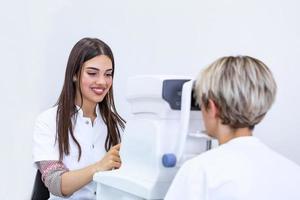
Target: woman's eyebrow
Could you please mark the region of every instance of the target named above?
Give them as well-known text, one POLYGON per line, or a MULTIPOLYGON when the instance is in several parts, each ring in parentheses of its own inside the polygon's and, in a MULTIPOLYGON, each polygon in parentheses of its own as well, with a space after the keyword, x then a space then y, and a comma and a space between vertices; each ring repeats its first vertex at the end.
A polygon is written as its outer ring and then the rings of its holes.
POLYGON ((99 71, 99 69, 94 67, 86 67, 86 69, 96 70, 99 71))
MULTIPOLYGON (((86 67, 87 70, 93 70, 100 71, 100 69, 95 67, 86 67)), ((106 72, 111 72, 114 70, 111 68, 106 70, 104 71, 106 72)))

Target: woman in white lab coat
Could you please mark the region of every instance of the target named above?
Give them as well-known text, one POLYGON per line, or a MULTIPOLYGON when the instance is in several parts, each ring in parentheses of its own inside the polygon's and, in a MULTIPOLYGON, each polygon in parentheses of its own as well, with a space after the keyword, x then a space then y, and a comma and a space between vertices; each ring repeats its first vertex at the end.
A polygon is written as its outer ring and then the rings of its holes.
POLYGON ((236 57, 224 57, 217 60, 205 69, 199 76, 196 83, 196 97, 201 107, 204 122, 206 129, 208 135, 218 140, 220 146, 202 154, 184 163, 172 183, 166 196, 165 200, 181 199, 188 200, 280 200, 286 199, 293 200, 300 199, 299 184, 300 186, 300 167, 291 161, 285 158, 269 148, 253 135, 254 126, 262 120, 273 103, 275 98, 276 90, 276 84, 271 72, 265 64, 259 60, 248 56, 238 56, 236 57))
POLYGON ((34 133, 34 142, 33 153, 34 163, 41 172, 43 181, 50 191, 50 200, 65 199, 96 199, 96 184, 91 180, 94 173, 120 167, 121 161, 119 154, 120 144, 120 132, 119 128, 124 128, 125 121, 118 115, 114 103, 113 92, 114 60, 112 52, 109 46, 102 41, 96 38, 83 38, 75 44, 70 53, 65 74, 64 84, 60 95, 56 105, 40 114, 37 118, 34 133))

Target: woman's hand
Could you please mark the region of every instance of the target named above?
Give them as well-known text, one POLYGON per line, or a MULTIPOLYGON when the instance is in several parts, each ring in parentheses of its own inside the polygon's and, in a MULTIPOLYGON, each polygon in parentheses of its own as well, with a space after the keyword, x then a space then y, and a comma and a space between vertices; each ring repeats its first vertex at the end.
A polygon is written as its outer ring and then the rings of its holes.
POLYGON ((77 170, 69 171, 65 173, 62 174, 61 190, 63 195, 68 196, 72 194, 91 181, 95 172, 101 171, 105 171, 120 167, 121 165, 121 160, 119 155, 120 145, 120 144, 113 146, 101 160, 91 165, 81 169, 77 170))
POLYGON ((121 144, 116 144, 118 145, 113 146, 100 161, 96 163, 97 169, 97 171, 105 171, 109 170, 116 169, 120 168, 121 164, 121 161, 119 153, 120 147, 121 144))

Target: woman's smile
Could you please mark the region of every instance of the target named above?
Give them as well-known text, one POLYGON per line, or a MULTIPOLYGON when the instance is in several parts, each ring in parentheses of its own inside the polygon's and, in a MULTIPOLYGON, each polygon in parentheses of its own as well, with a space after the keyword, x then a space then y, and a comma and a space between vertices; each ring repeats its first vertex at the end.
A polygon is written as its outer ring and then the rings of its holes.
POLYGON ((91 90, 97 95, 101 95, 105 93, 106 89, 105 87, 91 87, 91 90))

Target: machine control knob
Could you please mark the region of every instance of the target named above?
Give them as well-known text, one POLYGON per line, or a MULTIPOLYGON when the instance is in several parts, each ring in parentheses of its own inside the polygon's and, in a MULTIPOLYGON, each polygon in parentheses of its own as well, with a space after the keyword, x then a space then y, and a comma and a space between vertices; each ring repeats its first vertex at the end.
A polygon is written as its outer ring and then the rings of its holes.
POLYGON ((164 154, 162 157, 162 162, 164 167, 169 167, 167 168, 174 167, 176 164, 177 160, 175 155, 171 153, 167 154, 164 154))

